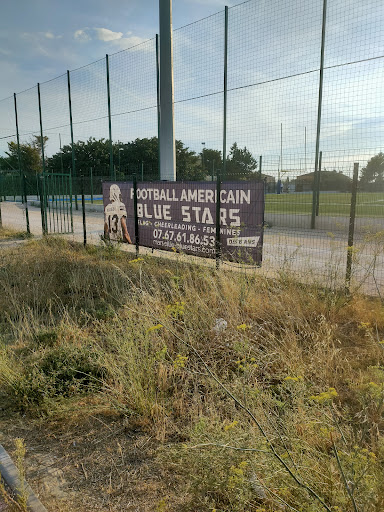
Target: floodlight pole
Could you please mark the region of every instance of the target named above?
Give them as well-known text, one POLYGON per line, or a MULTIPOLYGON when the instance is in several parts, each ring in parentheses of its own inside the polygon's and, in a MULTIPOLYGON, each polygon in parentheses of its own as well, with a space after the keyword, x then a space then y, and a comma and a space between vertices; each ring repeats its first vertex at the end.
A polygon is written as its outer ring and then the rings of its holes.
POLYGON ((175 147, 174 124, 173 64, 172 33, 172 0, 159 0, 160 49, 160 138, 159 142, 160 154, 160 180, 176 181, 176 158, 175 147))
POLYGON ((324 50, 325 46, 326 26, 327 4, 327 0, 323 0, 322 34, 321 41, 320 69, 319 82, 318 108, 317 117, 316 143, 315 154, 315 166, 313 184, 312 204, 311 225, 311 229, 315 229, 316 217, 316 192, 315 187, 317 179, 319 156, 320 135, 321 127, 322 101, 323 88, 324 66, 324 50))

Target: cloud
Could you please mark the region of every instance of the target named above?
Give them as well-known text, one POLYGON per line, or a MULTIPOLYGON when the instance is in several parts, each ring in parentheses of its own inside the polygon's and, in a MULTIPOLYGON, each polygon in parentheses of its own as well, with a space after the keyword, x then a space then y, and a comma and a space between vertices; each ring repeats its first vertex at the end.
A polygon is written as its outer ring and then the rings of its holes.
POLYGON ((96 36, 99 40, 108 42, 118 40, 122 38, 123 34, 122 32, 115 32, 106 28, 95 28, 96 36))
POLYGON ((61 39, 62 37, 62 35, 54 35, 51 31, 47 31, 49 32, 39 33, 40 34, 47 39, 61 39))
POLYGON ((75 31, 74 34, 74 39, 75 39, 80 42, 86 42, 91 40, 91 37, 87 31, 88 29, 86 28, 84 29, 80 29, 75 31))
POLYGON ((147 40, 147 39, 138 36, 130 35, 133 33, 129 32, 127 34, 128 37, 124 37, 115 42, 121 47, 119 48, 124 49, 129 48, 140 44, 147 40))
POLYGON ((73 38, 80 42, 87 42, 95 39, 117 47, 117 49, 122 50, 138 45, 148 40, 134 34, 130 31, 125 33, 121 32, 116 32, 103 27, 98 27, 90 28, 86 27, 82 29, 76 30, 73 38))

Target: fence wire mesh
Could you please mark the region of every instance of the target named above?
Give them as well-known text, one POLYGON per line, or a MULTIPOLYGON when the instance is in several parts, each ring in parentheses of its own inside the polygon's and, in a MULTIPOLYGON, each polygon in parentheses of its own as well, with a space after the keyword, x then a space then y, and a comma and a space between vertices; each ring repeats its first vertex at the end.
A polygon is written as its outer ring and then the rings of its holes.
MULTIPOLYGON (((257 2, 250 0, 227 9, 228 28, 226 41, 226 13, 223 11, 173 31, 174 79, 174 104, 177 180, 215 180, 218 175, 225 180, 263 180, 265 184, 265 228, 263 270, 271 274, 289 269, 302 274, 306 272, 328 284, 342 281, 345 273, 352 195, 353 164, 359 163, 352 278, 368 292, 377 293, 384 287, 384 101, 381 91, 384 80, 384 13, 380 1, 306 0, 257 2), (227 76, 227 88, 224 93, 224 72, 227 76), (227 152, 223 156, 224 134, 227 152)), ((107 85, 107 63, 105 58, 70 72, 74 147, 72 152, 67 73, 41 84, 41 117, 45 141, 46 173, 71 173, 74 196, 80 200, 81 182, 84 186, 87 208, 88 240, 98 239, 103 230, 102 179, 109 179, 146 181, 159 179, 158 150, 157 39, 155 38, 109 56, 109 93, 107 85)), ((27 195, 38 205, 39 179, 42 169, 39 108, 37 86, 16 95, 21 159, 18 158, 14 96, 0 101, 0 178, 3 218, 23 224, 22 208, 4 202, 21 200, 21 174, 27 174, 27 195)), ((74 229, 81 229, 80 212, 75 212, 74 229)), ((31 231, 42 232, 37 220, 31 231)), ((40 214, 32 205, 31 216, 40 214)))

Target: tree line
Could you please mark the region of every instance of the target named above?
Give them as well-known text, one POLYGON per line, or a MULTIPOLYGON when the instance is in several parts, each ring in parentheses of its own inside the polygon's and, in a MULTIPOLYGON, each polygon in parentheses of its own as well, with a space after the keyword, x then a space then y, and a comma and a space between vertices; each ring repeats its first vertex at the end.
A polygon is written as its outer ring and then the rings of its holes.
MULTIPOLYGON (((144 168, 144 179, 158 179, 158 140, 156 136, 149 138, 138 138, 128 143, 114 142, 112 146, 114 165, 114 172, 117 178, 121 178, 134 172, 139 173, 144 168)), ((199 154, 185 146, 182 141, 176 139, 176 171, 178 180, 203 180, 210 176, 216 177, 217 172, 222 170, 223 165, 222 152, 216 149, 204 148, 199 154)), ((96 176, 110 176, 110 143, 108 139, 98 139, 91 137, 85 141, 80 140, 74 143, 76 174, 88 176, 92 173, 96 176)), ((17 143, 13 141, 8 142, 8 150, 5 157, 0 157, 0 165, 2 170, 17 171, 21 165, 22 173, 31 174, 37 174, 42 172, 42 143, 45 149, 49 137, 41 137, 35 135, 29 142, 20 144, 20 166, 17 143)), ((231 145, 226 162, 226 179, 245 180, 260 178, 257 161, 246 147, 240 148, 236 142, 231 145)), ((360 173, 360 186, 362 190, 375 191, 379 189, 384 191, 384 153, 380 152, 369 160, 360 173)), ((72 145, 64 145, 61 150, 45 160, 47 172, 70 172, 72 168, 72 145)), ((327 181, 326 189, 332 190, 333 185, 340 185, 340 178, 350 179, 334 171, 323 175, 322 179, 327 181)))
MULTIPOLYGON (((158 177, 158 140, 156 136, 151 138, 138 138, 128 143, 114 142, 112 145, 114 169, 117 178, 127 175, 140 170, 141 163, 144 163, 145 177, 158 177)), ((204 148, 198 153, 186 147, 182 141, 176 139, 176 171, 178 180, 203 180, 212 175, 216 176, 217 172, 222 170, 223 165, 222 154, 219 150, 204 148)), ((110 143, 108 139, 98 139, 91 137, 87 140, 74 142, 74 147, 76 174, 87 176, 91 174, 101 176, 108 176, 110 172, 110 143)), ((256 173, 258 165, 256 160, 247 148, 239 148, 237 143, 232 143, 226 162, 226 179, 250 179, 258 177, 256 173)), ((41 136, 34 136, 31 141, 20 145, 20 151, 21 167, 24 173, 40 174, 43 170, 42 159, 41 136)), ((46 172, 69 172, 72 168, 72 145, 64 145, 61 150, 45 160, 46 172)), ((3 160, 2 169, 19 170, 19 156, 16 142, 9 142, 6 156, 3 160)), ((43 144, 45 149, 49 138, 44 137, 43 144)))

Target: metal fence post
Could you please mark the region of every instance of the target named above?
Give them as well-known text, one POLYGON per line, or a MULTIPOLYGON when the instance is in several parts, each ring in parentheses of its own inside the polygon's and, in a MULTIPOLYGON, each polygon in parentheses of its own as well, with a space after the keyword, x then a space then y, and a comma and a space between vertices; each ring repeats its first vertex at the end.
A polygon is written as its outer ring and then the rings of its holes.
POLYGON ((107 90, 107 94, 108 116, 109 135, 110 151, 110 178, 116 180, 116 171, 114 167, 113 158, 113 152, 112 131, 111 114, 110 93, 110 89, 109 66, 109 56, 110 55, 106 54, 106 70, 107 90))
MULTIPOLYGON (((68 94, 69 112, 70 122, 71 144, 72 168, 71 176, 75 180, 73 185, 73 192, 75 192, 75 209, 78 210, 77 192, 76 181, 76 176, 75 153, 74 143, 73 130, 72 109, 71 96, 70 73, 67 69, 67 82, 68 94)), ((71 191, 70 199, 72 207, 72 189, 71 191)))
POLYGON ((224 88, 223 99, 224 103, 223 108, 223 167, 222 178, 225 179, 226 175, 226 147, 227 125, 227 76, 228 54, 228 6, 225 6, 225 14, 224 37, 224 88))
POLYGON ((90 182, 91 188, 91 204, 95 203, 94 202, 93 191, 94 191, 93 184, 93 169, 91 166, 90 171, 90 178, 91 184, 90 182))
POLYGON ((323 0, 322 32, 321 45, 320 67, 319 90, 318 101, 317 124, 316 138, 315 161, 315 167, 313 185, 312 207, 311 222, 311 229, 315 229, 316 217, 316 200, 315 185, 317 176, 318 166, 319 152, 320 136, 321 124, 322 102, 323 86, 324 64, 324 53, 326 29, 326 20, 327 4, 327 0, 323 0))
POLYGON ((47 235, 46 218, 45 196, 45 188, 44 183, 45 179, 44 176, 40 176, 41 183, 40 192, 40 207, 41 211, 42 227, 43 236, 47 235))
MULTIPOLYGON (((15 119, 16 131, 17 145, 18 159, 19 173, 21 180, 23 175, 22 172, 21 156, 20 147, 19 134, 18 121, 18 117, 17 104, 16 93, 14 93, 14 101, 15 119)), ((23 192, 21 195, 22 197, 23 198, 23 192)), ((22 200, 23 203, 23 199, 22 200)))
POLYGON ((259 158, 259 178, 261 181, 262 177, 262 155, 260 155, 259 158))
POLYGON ((320 191, 321 177, 322 157, 322 151, 320 151, 319 158, 319 164, 317 173, 316 192, 316 216, 319 216, 319 209, 320 191))
POLYGON ((355 218, 356 214, 356 207, 357 193, 358 183, 359 163, 354 163, 354 169, 352 187, 352 191, 350 213, 349 225, 348 242, 347 254, 346 277, 346 291, 349 292, 350 283, 351 279, 352 265, 353 250, 354 238, 355 218))
POLYGON ((159 36, 160 35, 156 34, 156 70, 157 92, 157 121, 158 143, 158 179, 160 179, 160 80, 159 57, 159 36))
POLYGON ((220 220, 221 198, 221 182, 220 169, 217 169, 216 186, 216 232, 215 249, 216 265, 216 269, 219 269, 220 262, 221 256, 221 237, 220 228, 221 224, 220 220))
POLYGON ((26 176, 24 175, 22 176, 23 180, 23 194, 25 202, 25 213, 26 217, 27 233, 30 234, 30 229, 29 216, 27 198, 26 180, 26 176))
POLYGON ((135 234, 136 258, 138 257, 139 253, 139 226, 138 219, 137 198, 137 178, 135 173, 133 176, 134 202, 134 214, 135 234))
POLYGON ((84 186, 84 175, 82 175, 81 178, 81 193, 82 207, 82 211, 83 231, 83 243, 85 247, 87 243, 86 221, 85 206, 84 186))
POLYGON ((46 172, 45 165, 44 142, 43 131, 42 114, 41 111, 41 101, 40 88, 40 84, 38 83, 37 85, 38 95, 39 115, 40 127, 41 147, 42 161, 42 165, 43 175, 46 172))

